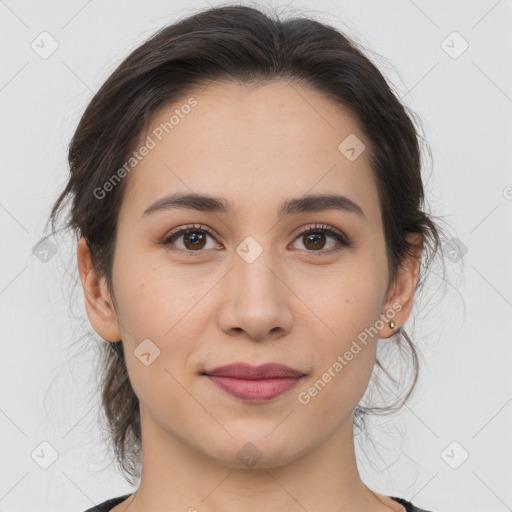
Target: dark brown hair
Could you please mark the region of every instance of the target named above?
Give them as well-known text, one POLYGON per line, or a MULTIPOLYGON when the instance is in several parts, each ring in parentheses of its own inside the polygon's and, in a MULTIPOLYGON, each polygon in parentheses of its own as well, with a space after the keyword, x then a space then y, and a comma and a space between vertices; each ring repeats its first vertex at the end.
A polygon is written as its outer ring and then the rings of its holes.
MULTIPOLYGON (((356 43, 329 25, 303 17, 283 19, 248 6, 222 6, 198 12, 160 30, 132 52, 114 71, 93 97, 82 116, 69 147, 69 181, 53 206, 50 216, 53 234, 65 197, 73 199, 64 229, 72 228, 77 238, 84 237, 88 243, 96 271, 105 277, 115 305, 111 273, 116 240, 117 218, 128 176, 99 201, 94 191, 105 184, 116 170, 122 167, 136 147, 138 139, 159 108, 176 101, 197 85, 223 80, 252 85, 283 79, 309 86, 352 113, 370 144, 369 151, 371 165, 378 188, 386 246, 390 284, 395 279, 399 266, 413 249, 406 240, 407 233, 422 233, 426 242, 421 255, 418 288, 422 285, 426 269, 438 252, 441 232, 431 216, 424 211, 424 191, 421 174, 419 136, 411 119, 413 115, 402 105, 381 73, 356 43)), ((140 460, 140 443, 141 439, 139 403, 128 378, 122 342, 102 344, 102 403, 117 461, 125 475, 139 476, 136 467, 140 460)), ((396 344, 410 349, 414 373, 411 386, 401 404, 410 396, 418 377, 418 361, 416 348, 402 328, 395 337, 396 344)), ((390 407, 363 407, 358 405, 353 416, 360 427, 365 413, 388 411, 390 407)), ((393 379, 377 359, 375 365, 393 379)))

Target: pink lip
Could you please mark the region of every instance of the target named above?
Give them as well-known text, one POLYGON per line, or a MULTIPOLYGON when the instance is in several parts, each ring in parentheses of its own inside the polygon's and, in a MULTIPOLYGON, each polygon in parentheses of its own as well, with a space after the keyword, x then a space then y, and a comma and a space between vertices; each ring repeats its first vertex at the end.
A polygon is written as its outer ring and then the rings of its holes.
POLYGON ((303 373, 287 366, 276 363, 269 363, 256 367, 243 363, 237 363, 223 366, 204 372, 213 383, 226 392, 245 401, 258 402, 264 402, 272 399, 286 392, 295 386, 304 375, 303 373))

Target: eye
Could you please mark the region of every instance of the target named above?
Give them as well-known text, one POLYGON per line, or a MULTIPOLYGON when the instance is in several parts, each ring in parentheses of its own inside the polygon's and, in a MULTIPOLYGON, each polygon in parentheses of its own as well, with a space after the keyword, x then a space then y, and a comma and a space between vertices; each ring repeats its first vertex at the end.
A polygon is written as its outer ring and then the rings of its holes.
MULTIPOLYGON (((321 224, 316 224, 303 230, 296 236, 295 240, 301 239, 305 240, 304 247, 307 252, 319 252, 319 256, 332 253, 339 251, 344 247, 351 247, 351 243, 349 239, 341 233, 327 225, 321 224), (324 248, 327 238, 330 238, 336 242, 327 249, 324 248)), ((178 229, 170 233, 160 242, 162 246, 176 245, 176 250, 192 256, 194 252, 201 253, 203 249, 208 250, 216 247, 207 247, 207 238, 209 237, 215 240, 213 233, 202 225, 189 225, 178 229), (182 237, 183 246, 177 245, 174 242, 182 237)))
MULTIPOLYGON (((160 243, 165 246, 174 244, 175 240, 182 238, 184 246, 182 247, 177 246, 177 250, 184 253, 201 252, 201 250, 205 248, 208 236, 215 239, 214 235, 207 229, 200 225, 190 225, 171 232, 160 243)), ((213 247, 207 248, 205 249, 210 249, 213 247)))
POLYGON ((304 240, 303 245, 308 252, 319 252, 324 255, 340 251, 344 247, 350 247, 351 243, 349 239, 341 233, 327 225, 319 224, 314 225, 300 232, 296 239, 304 240), (325 244, 328 237, 336 241, 331 247, 324 249, 325 244))

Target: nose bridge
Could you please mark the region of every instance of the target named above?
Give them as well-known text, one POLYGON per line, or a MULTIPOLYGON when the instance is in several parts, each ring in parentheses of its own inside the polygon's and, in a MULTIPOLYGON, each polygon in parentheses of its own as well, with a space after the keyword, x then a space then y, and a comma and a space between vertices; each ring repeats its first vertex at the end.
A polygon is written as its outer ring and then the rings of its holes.
POLYGON ((227 287, 229 295, 223 297, 223 304, 219 312, 219 320, 221 328, 226 332, 236 329, 245 331, 252 339, 263 339, 272 331, 288 332, 292 324, 292 316, 285 294, 286 287, 281 281, 279 274, 278 265, 271 248, 266 248, 252 237, 247 237, 235 248, 236 252, 233 256, 233 266, 227 277, 229 283, 227 287))
POLYGON ((279 299, 279 287, 276 281, 280 280, 275 276, 273 251, 271 247, 265 247, 252 236, 247 236, 236 248, 236 256, 234 260, 236 280, 246 292, 249 295, 256 300, 264 298, 267 303, 279 299))

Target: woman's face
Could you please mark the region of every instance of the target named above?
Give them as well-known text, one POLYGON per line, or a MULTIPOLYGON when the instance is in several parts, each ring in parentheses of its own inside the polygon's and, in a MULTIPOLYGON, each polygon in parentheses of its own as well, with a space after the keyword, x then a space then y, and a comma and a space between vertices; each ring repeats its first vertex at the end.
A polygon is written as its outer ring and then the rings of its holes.
POLYGON ((377 190, 368 159, 368 143, 351 116, 311 89, 284 81, 256 88, 220 83, 196 90, 179 103, 161 109, 139 142, 140 163, 130 171, 119 218, 113 269, 116 314, 109 323, 88 310, 90 321, 102 337, 123 340, 130 380, 140 403, 144 439, 182 444, 227 466, 242 467, 252 455, 261 468, 287 463, 326 441, 352 432, 352 412, 367 388, 374 362, 378 336, 390 337, 389 319, 402 326, 408 314, 407 300, 415 284, 406 277, 394 296, 387 295, 388 278, 384 236, 377 190), (287 365, 304 375, 301 379, 275 380, 259 384, 238 382, 233 395, 215 383, 235 381, 210 378, 203 373, 220 366, 242 362, 256 366, 270 362, 287 365), (174 207, 161 201, 176 194, 215 197, 227 208, 207 208, 212 202, 188 201, 188 206, 174 207), (290 383, 294 386, 276 396, 264 395, 273 383, 290 383), (192 226, 189 234, 168 235, 192 226), (325 195, 346 197, 327 203, 325 195), (296 202, 310 196, 320 196, 315 200, 296 202), (300 234, 312 227, 312 234, 300 234))

